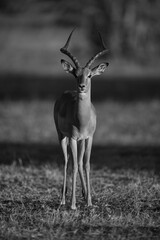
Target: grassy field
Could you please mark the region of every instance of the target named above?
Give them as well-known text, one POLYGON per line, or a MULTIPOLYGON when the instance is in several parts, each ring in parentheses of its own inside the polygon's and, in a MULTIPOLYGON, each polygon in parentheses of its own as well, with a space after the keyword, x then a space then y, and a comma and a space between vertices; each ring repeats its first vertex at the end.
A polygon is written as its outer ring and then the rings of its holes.
POLYGON ((95 136, 91 160, 91 186, 93 202, 93 208, 87 208, 81 194, 80 182, 78 177, 77 198, 77 211, 70 211, 71 187, 71 175, 69 170, 69 180, 66 207, 60 208, 59 206, 61 195, 63 160, 58 148, 56 132, 53 122, 52 113, 54 101, 48 100, 23 100, 19 101, 4 101, 0 103, 0 190, 0 238, 5 239, 104 239, 159 239, 160 231, 160 181, 159 176, 160 166, 159 162, 160 156, 159 146, 160 142, 160 100, 121 102, 105 100, 101 102, 95 102, 98 116, 98 124, 95 136))
MULTIPOLYGON (((78 181, 77 198, 77 203, 78 209, 74 212, 69 209, 71 197, 67 196, 67 206, 59 209, 61 182, 62 184, 62 173, 57 165, 53 163, 40 165, 36 166, 32 165, 25 167, 20 163, 18 164, 13 163, 10 167, 2 165, 0 176, 1 181, 0 210, 1 238, 5 239, 88 239, 90 238, 95 239, 123 239, 159 239, 160 230, 159 226, 160 222, 160 185, 157 177, 150 171, 119 170, 113 171, 106 167, 99 170, 94 169, 91 173, 91 183, 93 203, 93 208, 87 208, 81 196, 81 191, 78 181)), ((68 194, 70 196, 70 187, 68 194)))

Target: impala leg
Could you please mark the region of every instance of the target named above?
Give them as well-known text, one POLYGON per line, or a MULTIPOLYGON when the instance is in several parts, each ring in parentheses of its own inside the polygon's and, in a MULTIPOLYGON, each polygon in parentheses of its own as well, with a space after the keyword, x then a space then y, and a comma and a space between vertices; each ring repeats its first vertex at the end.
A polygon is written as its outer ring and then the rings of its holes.
POLYGON ((67 171, 68 156, 67 153, 67 138, 65 138, 67 137, 63 138, 60 142, 64 157, 64 162, 65 160, 64 167, 64 174, 63 183, 62 196, 61 205, 65 205, 65 199, 66 191, 66 187, 67 171))
POLYGON ((77 159, 77 141, 71 138, 70 142, 70 146, 72 155, 73 163, 73 170, 72 185, 72 196, 71 209, 76 210, 76 181, 78 168, 77 159))
POLYGON ((81 181, 82 187, 82 194, 86 200, 87 194, 86 185, 85 183, 83 169, 83 159, 85 147, 85 140, 81 140, 80 142, 79 140, 78 148, 79 146, 78 151, 78 168, 81 181))
POLYGON ((92 206, 90 186, 90 175, 89 177, 90 173, 90 159, 92 144, 92 137, 91 137, 87 139, 86 142, 85 157, 85 168, 86 174, 87 190, 87 204, 88 206, 92 206))

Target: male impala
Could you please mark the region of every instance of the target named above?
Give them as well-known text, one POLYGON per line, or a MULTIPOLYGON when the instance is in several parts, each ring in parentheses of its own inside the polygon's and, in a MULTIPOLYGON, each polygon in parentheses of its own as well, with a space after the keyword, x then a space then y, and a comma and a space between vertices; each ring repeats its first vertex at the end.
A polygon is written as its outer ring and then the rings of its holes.
POLYGON ((73 62, 75 66, 73 66, 68 62, 62 59, 61 62, 63 68, 67 73, 71 73, 76 78, 77 84, 77 91, 68 91, 64 92, 62 96, 56 101, 54 108, 54 115, 55 123, 59 139, 60 144, 63 152, 65 164, 64 167, 64 174, 62 196, 61 205, 65 204, 66 185, 68 156, 67 150, 67 146, 71 147, 70 148, 73 161, 72 195, 71 209, 76 210, 76 184, 77 170, 79 173, 82 185, 82 193, 86 200, 88 206, 92 206, 91 196, 90 189, 90 181, 89 177, 90 167, 90 158, 92 143, 93 135, 95 131, 96 127, 96 113, 94 107, 91 102, 91 78, 96 75, 103 73, 108 65, 108 63, 103 63, 92 69, 91 70, 91 66, 98 57, 104 54, 108 51, 105 47, 102 39, 99 33, 99 35, 103 46, 103 50, 90 59, 85 66, 86 67, 81 67, 77 59, 67 50, 73 32, 72 30, 64 47, 59 50, 69 57, 73 62), (84 155, 85 162, 86 184, 85 183, 83 172, 83 157, 84 155))

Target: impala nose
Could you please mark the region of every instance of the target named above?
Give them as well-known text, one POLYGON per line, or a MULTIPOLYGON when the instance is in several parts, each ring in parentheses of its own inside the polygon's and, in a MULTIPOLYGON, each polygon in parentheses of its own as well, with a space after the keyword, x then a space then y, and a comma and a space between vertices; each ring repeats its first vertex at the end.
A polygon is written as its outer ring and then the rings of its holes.
POLYGON ((84 84, 79 84, 79 88, 82 92, 84 90, 85 86, 84 84))

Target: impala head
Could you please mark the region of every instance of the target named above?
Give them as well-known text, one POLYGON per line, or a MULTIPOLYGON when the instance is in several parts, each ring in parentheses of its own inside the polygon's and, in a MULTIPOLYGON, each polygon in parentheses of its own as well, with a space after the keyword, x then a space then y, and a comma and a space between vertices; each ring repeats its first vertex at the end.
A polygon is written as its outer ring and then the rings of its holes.
POLYGON ((72 31, 70 34, 64 47, 60 49, 60 51, 68 56, 73 62, 75 66, 74 66, 70 63, 67 61, 63 59, 61 61, 62 66, 65 71, 74 75, 74 76, 77 80, 77 84, 78 92, 83 94, 88 92, 90 88, 91 80, 91 79, 93 76, 102 74, 105 70, 109 64, 110 63, 102 63, 97 66, 93 68, 91 68, 91 66, 97 58, 103 55, 108 52, 104 44, 101 36, 99 32, 99 36, 103 47, 103 50, 98 53, 90 59, 84 67, 81 67, 78 60, 69 52, 67 48, 68 48, 70 40, 74 30, 72 30, 72 31))

